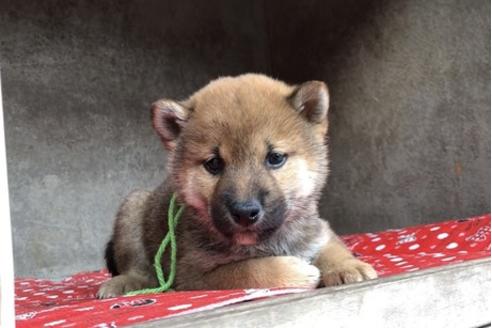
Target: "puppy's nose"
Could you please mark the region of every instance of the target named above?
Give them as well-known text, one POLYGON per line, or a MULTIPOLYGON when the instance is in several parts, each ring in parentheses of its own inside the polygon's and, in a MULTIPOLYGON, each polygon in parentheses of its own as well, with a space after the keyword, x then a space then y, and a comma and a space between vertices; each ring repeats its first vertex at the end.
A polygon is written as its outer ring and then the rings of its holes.
POLYGON ((261 218, 263 214, 263 210, 261 205, 259 201, 254 199, 243 202, 235 202, 231 203, 228 207, 231 215, 236 223, 242 226, 246 227, 251 225, 257 222, 261 218))

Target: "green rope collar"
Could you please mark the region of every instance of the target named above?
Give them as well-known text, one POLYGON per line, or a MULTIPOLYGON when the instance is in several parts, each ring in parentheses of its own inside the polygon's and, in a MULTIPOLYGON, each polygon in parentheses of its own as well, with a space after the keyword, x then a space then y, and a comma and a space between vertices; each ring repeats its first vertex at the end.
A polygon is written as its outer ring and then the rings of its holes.
POLYGON ((175 229, 185 207, 180 205, 177 211, 175 213, 176 196, 173 192, 168 210, 168 231, 165 237, 162 241, 158 250, 154 258, 154 266, 157 278, 160 286, 155 288, 150 288, 132 291, 126 294, 128 296, 153 293, 162 293, 170 290, 174 281, 176 273, 176 262, 177 246, 175 229), (169 243, 171 244, 170 267, 168 279, 165 279, 161 264, 162 257, 169 243))

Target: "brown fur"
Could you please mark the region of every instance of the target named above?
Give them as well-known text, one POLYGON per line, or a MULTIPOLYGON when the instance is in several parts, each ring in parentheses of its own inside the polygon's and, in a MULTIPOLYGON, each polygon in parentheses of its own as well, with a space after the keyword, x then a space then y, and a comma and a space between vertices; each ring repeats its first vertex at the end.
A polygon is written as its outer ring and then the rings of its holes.
MULTIPOLYGON (((168 179, 153 192, 139 191, 132 193, 122 205, 116 219, 112 241, 114 262, 119 274, 101 286, 99 297, 111 297, 133 289, 156 286, 157 282, 152 266, 153 257, 166 233, 166 214, 170 196, 174 191, 186 208, 177 229, 178 261, 175 288, 179 290, 204 289, 290 287, 316 287, 321 279, 326 286, 375 278, 376 274, 372 267, 354 258, 334 234, 326 221, 319 218, 317 205, 328 171, 328 153, 325 138, 328 127, 328 91, 324 83, 315 81, 307 82, 299 86, 290 86, 262 75, 248 74, 215 80, 183 102, 160 100, 153 105, 153 124, 169 153, 168 179), (228 211, 230 201, 234 204, 255 198, 261 201, 263 213, 258 222, 246 228, 237 225, 228 211), (222 158, 225 169, 215 176, 204 169, 203 162, 215 156, 222 158), (266 166, 265 157, 272 152, 287 154, 287 160, 282 167, 275 169, 266 166)), ((164 254, 162 266, 167 270, 169 254, 164 254)))

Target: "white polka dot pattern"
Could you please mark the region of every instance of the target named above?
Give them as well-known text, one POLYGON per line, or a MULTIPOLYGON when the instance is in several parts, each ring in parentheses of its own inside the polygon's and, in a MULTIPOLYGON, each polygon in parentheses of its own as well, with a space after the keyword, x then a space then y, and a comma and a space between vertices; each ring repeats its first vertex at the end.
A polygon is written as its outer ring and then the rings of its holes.
MULTIPOLYGON (((51 281, 40 279, 17 279, 15 288, 16 298, 16 322, 18 328, 37 327, 113 327, 136 324, 169 316, 181 315, 220 307, 249 300, 305 291, 304 289, 250 289, 242 290, 173 292, 162 294, 144 295, 101 300, 95 300, 95 294, 100 284, 111 276, 104 271, 77 274, 61 281, 51 281)), ((379 275, 383 277, 396 274, 414 272, 422 269, 490 256, 490 215, 462 220, 455 220, 433 224, 389 230, 378 233, 371 233, 346 236, 342 238, 352 252, 361 259, 373 265, 379 275)))

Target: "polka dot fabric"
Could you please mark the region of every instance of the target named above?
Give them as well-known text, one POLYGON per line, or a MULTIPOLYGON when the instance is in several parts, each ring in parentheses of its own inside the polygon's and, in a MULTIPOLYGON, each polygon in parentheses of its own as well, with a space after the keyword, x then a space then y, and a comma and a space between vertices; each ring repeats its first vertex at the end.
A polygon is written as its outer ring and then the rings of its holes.
MULTIPOLYGON (((206 310, 251 300, 301 292, 306 290, 300 289, 257 289, 214 291, 171 292, 163 294, 143 295, 102 300, 95 299, 95 295, 100 284, 110 277, 104 270, 99 272, 81 273, 60 281, 53 281, 38 279, 16 279, 16 317, 17 327, 116 327, 206 310)), ((342 237, 344 241, 357 257, 372 264, 381 276, 387 276, 486 257, 490 257, 490 214, 482 216, 374 233, 357 234, 342 237)))
POLYGON ((490 256, 490 214, 466 219, 456 220, 392 230, 376 233, 368 233, 341 237, 356 256, 365 261, 372 264, 381 277, 428 268, 490 256))

